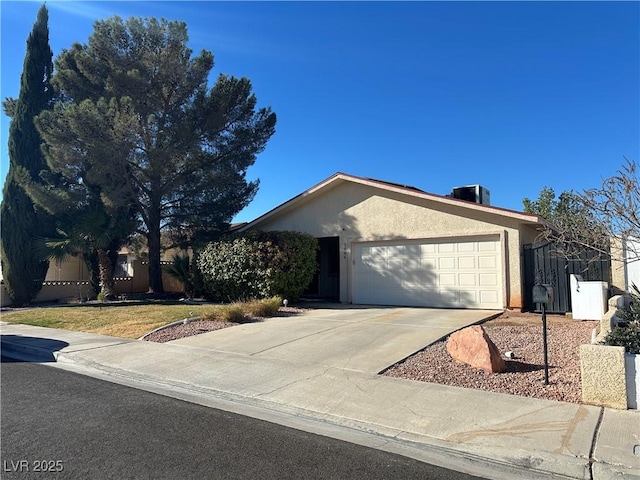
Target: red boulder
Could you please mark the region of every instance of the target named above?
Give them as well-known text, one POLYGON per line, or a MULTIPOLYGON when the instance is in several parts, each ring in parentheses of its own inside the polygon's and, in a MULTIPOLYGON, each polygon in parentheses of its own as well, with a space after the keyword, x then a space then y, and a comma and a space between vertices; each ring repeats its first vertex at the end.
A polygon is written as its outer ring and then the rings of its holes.
POLYGON ((490 339, 482 326, 477 325, 465 328, 452 334, 447 342, 446 347, 447 351, 454 359, 468 364, 475 368, 483 370, 487 372, 494 373, 502 372, 506 367, 505 362, 496 346, 490 339))

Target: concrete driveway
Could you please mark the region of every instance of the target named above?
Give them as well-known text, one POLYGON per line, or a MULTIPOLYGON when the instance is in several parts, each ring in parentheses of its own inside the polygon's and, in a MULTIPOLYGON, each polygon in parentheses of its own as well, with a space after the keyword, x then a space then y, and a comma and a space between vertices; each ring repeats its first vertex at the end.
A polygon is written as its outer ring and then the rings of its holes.
POLYGON ((499 311, 413 308, 396 308, 338 306, 311 310, 298 316, 272 318, 263 322, 247 324, 172 341, 171 344, 288 362, 295 364, 318 365, 375 374, 455 331, 497 315, 499 311))

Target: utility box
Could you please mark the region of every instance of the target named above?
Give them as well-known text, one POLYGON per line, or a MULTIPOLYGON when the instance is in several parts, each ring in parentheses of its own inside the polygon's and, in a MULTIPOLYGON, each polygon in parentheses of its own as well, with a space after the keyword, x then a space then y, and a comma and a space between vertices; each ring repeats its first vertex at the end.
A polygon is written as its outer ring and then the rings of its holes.
POLYGON ((600 321, 607 310, 608 282, 598 281, 584 281, 580 275, 570 274, 570 288, 572 308, 572 315, 574 320, 595 320, 600 321))
POLYGON ((471 185, 453 188, 451 196, 457 199, 474 202, 480 204, 486 205, 490 205, 490 194, 489 190, 482 186, 475 184, 477 185, 471 185))

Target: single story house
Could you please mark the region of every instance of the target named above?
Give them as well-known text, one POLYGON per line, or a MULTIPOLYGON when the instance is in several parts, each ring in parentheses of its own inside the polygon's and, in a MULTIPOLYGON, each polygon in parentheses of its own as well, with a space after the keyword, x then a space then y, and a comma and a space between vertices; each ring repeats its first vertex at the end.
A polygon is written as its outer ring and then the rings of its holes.
POLYGON ((524 244, 533 243, 544 220, 539 216, 487 205, 488 192, 480 188, 487 200, 479 198, 478 202, 428 193, 417 188, 341 173, 337 173, 240 228, 240 232, 250 229, 299 231, 308 233, 319 239, 319 271, 308 293, 346 303, 363 304, 485 309, 523 308, 524 282, 522 253, 524 244))

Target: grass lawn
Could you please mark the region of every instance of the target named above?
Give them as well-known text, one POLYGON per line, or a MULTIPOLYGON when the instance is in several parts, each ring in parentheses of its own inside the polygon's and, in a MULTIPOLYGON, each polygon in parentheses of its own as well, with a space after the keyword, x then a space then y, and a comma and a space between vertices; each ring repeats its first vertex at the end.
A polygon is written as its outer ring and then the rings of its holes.
POLYGON ((193 305, 158 303, 145 304, 117 303, 119 304, 95 305, 42 307, 2 313, 1 320, 10 323, 16 323, 115 336, 125 338, 138 338, 157 327, 192 316, 201 317, 212 309, 212 305, 193 305))
POLYGON ((269 317, 276 314, 282 301, 278 296, 273 298, 222 305, 218 304, 187 304, 171 302, 147 302, 135 303, 129 302, 101 303, 78 305, 41 307, 3 312, 0 319, 6 322, 100 334, 124 338, 138 338, 158 327, 187 318, 197 318, 235 322, 240 321, 246 316, 269 317))

